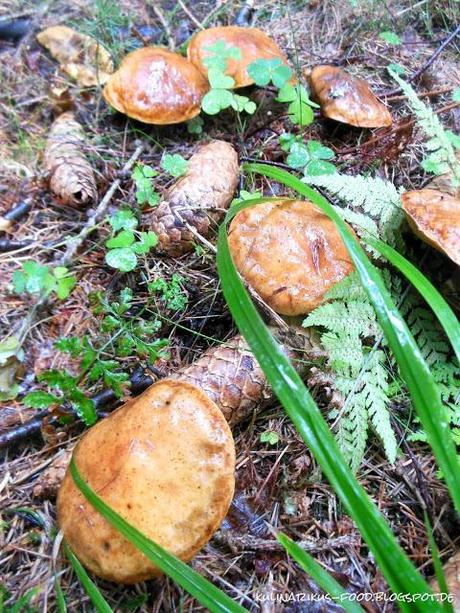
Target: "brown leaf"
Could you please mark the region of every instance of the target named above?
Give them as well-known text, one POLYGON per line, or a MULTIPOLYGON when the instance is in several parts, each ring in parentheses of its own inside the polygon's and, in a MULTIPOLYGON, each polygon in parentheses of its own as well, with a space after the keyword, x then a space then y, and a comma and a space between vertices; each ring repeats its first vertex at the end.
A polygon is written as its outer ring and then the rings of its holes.
POLYGON ((38 42, 49 50, 51 54, 60 64, 62 69, 80 85, 86 87, 105 84, 114 68, 110 55, 106 49, 92 37, 78 32, 66 26, 52 26, 40 32, 37 36, 38 42))
POLYGON ((51 127, 44 154, 45 171, 49 174, 51 190, 57 195, 64 204, 73 205, 82 205, 96 198, 96 187, 94 173, 84 153, 85 137, 82 127, 75 119, 73 113, 67 112, 58 117, 51 127))

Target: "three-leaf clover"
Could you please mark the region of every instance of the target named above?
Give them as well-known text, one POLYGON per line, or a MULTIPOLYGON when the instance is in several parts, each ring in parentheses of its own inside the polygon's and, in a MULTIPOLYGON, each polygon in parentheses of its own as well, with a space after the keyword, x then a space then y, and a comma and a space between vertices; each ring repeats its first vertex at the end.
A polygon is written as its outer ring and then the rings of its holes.
POLYGON ((316 176, 324 174, 333 174, 336 170, 334 165, 328 161, 335 157, 333 150, 324 146, 319 142, 314 140, 304 143, 295 138, 289 140, 285 138, 284 144, 290 143, 289 153, 286 160, 291 167, 298 169, 302 169, 305 175, 316 176))
POLYGON ((290 67, 284 64, 280 58, 274 58, 270 59, 260 59, 253 62, 249 65, 247 71, 249 76, 253 79, 255 84, 262 87, 266 86, 271 82, 279 89, 283 87, 292 77, 293 73, 290 67))
POLYGON ((279 90, 276 100, 280 102, 285 102, 289 103, 288 108, 288 115, 293 123, 300 126, 306 126, 313 122, 314 116, 312 107, 319 108, 318 105, 309 99, 309 95, 304 86, 287 83, 279 90))
POLYGON ((136 268, 138 261, 137 255, 146 253, 157 244, 158 239, 155 233, 151 231, 145 232, 139 232, 135 233, 129 230, 123 230, 115 236, 106 241, 105 245, 109 250, 105 256, 105 260, 108 265, 122 272, 130 272, 136 268))
POLYGON ((138 224, 138 220, 132 210, 128 209, 120 209, 112 215, 107 218, 114 232, 124 229, 125 230, 134 230, 138 224))
POLYGON ((22 271, 14 271, 12 279, 14 291, 18 293, 40 294, 45 297, 54 292, 59 299, 64 299, 68 297, 76 283, 76 278, 68 274, 68 268, 60 266, 53 268, 32 261, 23 262, 22 271))
POLYGON ((139 205, 148 204, 151 206, 155 206, 159 202, 160 198, 159 194, 154 191, 151 179, 159 173, 149 166, 144 164, 137 164, 131 175, 136 186, 136 200, 139 205))
POLYGON ((203 64, 209 69, 213 68, 223 72, 227 67, 227 59, 233 59, 237 60, 241 59, 241 50, 237 47, 232 46, 228 44, 223 40, 218 40, 204 50, 208 52, 203 60, 203 64))
POLYGON ((168 173, 174 177, 179 177, 185 174, 187 170, 188 162, 179 154, 165 154, 161 161, 161 167, 168 173))
POLYGON ((278 434, 276 432, 272 431, 266 431, 260 434, 260 441, 263 443, 267 443, 271 445, 275 445, 279 442, 280 438, 278 434))

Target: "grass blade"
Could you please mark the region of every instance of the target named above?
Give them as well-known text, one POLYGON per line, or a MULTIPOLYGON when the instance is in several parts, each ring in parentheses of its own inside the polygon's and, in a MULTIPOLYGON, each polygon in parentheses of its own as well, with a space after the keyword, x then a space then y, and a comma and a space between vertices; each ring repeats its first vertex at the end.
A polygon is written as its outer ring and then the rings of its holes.
MULTIPOLYGON (((424 510, 424 521, 433 563, 436 579, 438 583, 440 593, 447 594, 449 593, 442 564, 440 559, 438 547, 437 546, 433 534, 433 530, 427 512, 424 510)), ((444 604, 444 611, 447 613, 455 613, 451 602, 446 601, 444 604)))
POLYGON ((95 583, 91 580, 83 566, 67 544, 64 543, 64 550, 80 582, 84 588, 96 609, 98 613, 113 613, 112 609, 102 595, 95 583))
POLYGON ((458 361, 460 362, 460 325, 455 314, 445 299, 419 269, 397 251, 379 239, 368 236, 361 238, 382 255, 409 280, 430 306, 443 328, 451 343, 458 361))
POLYGON ((59 580, 58 576, 56 574, 54 583, 55 583, 56 604, 59 613, 67 613, 67 607, 65 599, 59 580))
POLYGON ((342 608, 349 613, 364 613, 364 609, 358 604, 348 598, 349 594, 319 563, 317 563, 313 557, 305 551, 285 534, 279 533, 277 539, 288 553, 301 567, 325 592, 331 596, 335 604, 339 603, 342 608))
POLYGON ((103 501, 83 479, 78 470, 73 456, 70 465, 70 472, 77 486, 93 507, 129 541, 139 549, 144 555, 173 580, 213 613, 242 613, 248 611, 196 572, 190 567, 155 543, 126 521, 115 511, 103 501))
POLYGON ((405 381, 416 411, 438 464, 442 471, 456 510, 460 513, 460 469, 456 449, 450 430, 446 411, 441 401, 439 390, 425 361, 410 331, 393 302, 381 276, 343 220, 333 207, 325 198, 291 174, 283 170, 262 164, 243 164, 246 170, 259 173, 286 185, 308 199, 324 211, 335 224, 359 274, 363 286, 372 304, 389 345, 398 363, 402 377, 405 381))
MULTIPOLYGON (((430 588, 401 549, 381 514, 353 475, 319 409, 297 373, 269 331, 249 297, 231 259, 227 239, 226 224, 239 210, 256 202, 248 201, 233 207, 219 229, 217 259, 217 266, 226 300, 235 321, 257 359, 275 393, 305 442, 311 450, 333 488, 342 500, 349 514, 353 518, 374 555, 392 590, 397 593, 430 593, 430 588)), ((400 608, 404 611, 441 611, 436 602, 408 604, 401 601, 400 608)))

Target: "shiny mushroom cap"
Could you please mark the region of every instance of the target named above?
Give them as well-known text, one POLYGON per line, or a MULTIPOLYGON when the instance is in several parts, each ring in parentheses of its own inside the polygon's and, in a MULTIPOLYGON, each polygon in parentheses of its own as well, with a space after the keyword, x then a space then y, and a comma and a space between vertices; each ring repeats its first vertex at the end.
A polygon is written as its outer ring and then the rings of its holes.
POLYGON ((402 205, 409 223, 416 234, 424 241, 445 254, 457 264, 460 265, 460 199, 433 189, 423 189, 405 192, 402 196, 402 205))
POLYGON ((327 291, 336 283, 341 280, 353 270, 351 259, 335 225, 324 213, 310 202, 284 199, 259 204, 243 210, 234 217, 229 230, 229 244, 234 263, 243 277, 277 313, 294 316, 306 314, 321 304, 327 291))
POLYGON ((106 84, 103 93, 105 100, 118 111, 145 123, 161 125, 180 123, 191 119, 199 114, 202 96, 209 90, 209 85, 201 73, 182 56, 159 47, 145 47, 129 53, 123 60, 120 67, 110 78, 106 84))
MULTIPOLYGON (((77 445, 74 456, 79 471, 85 481, 119 514, 148 537, 184 561, 190 560, 208 541, 219 526, 226 514, 233 496, 235 453, 232 435, 224 416, 211 399, 197 387, 189 383, 165 380, 155 384, 140 396, 130 401, 89 430, 77 445)), ((58 494, 57 508, 59 524, 67 542, 83 564, 98 576, 111 581, 130 584, 161 575, 161 571, 102 517, 83 496, 68 471, 58 494)))
POLYGON ((207 76, 207 68, 203 60, 213 52, 208 49, 219 41, 225 42, 227 46, 240 48, 241 54, 241 59, 227 59, 227 65, 226 74, 235 80, 235 88, 245 87, 254 83, 253 79, 247 74, 247 66, 258 59, 270 59, 279 58, 284 64, 288 64, 287 59, 277 45, 269 36, 259 29, 234 26, 223 26, 206 29, 193 36, 188 46, 187 54, 188 60, 200 70, 203 75, 207 76))
POLYGON ((310 84, 313 96, 320 104, 323 115, 331 119, 357 127, 372 128, 388 126, 392 125, 392 117, 385 105, 377 99, 365 81, 351 75, 344 70, 334 66, 322 65, 314 68, 309 75, 310 84))

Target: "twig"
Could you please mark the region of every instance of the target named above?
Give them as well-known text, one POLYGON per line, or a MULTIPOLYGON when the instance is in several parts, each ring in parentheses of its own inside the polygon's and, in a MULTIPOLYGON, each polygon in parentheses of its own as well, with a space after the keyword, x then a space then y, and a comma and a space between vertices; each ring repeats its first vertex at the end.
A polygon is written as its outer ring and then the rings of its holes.
POLYGON ((31 198, 27 198, 4 213, 0 218, 0 231, 7 231, 11 227, 13 222, 18 220, 29 212, 31 208, 31 198))
POLYGON ((168 45, 171 50, 175 50, 175 42, 171 32, 171 30, 162 10, 156 2, 152 2, 151 5, 154 11, 165 31, 168 41, 168 45))
POLYGON ((236 16, 234 21, 235 25, 240 26, 249 26, 255 9, 255 0, 247 0, 242 7, 238 12, 236 16))
MULTIPOLYGON (((430 57, 420 68, 407 78, 407 82, 411 83, 416 80, 429 68, 448 45, 452 42, 454 38, 460 34, 460 24, 440 45, 438 48, 430 57)), ((380 96, 392 96, 398 94, 403 90, 399 87, 390 91, 384 92, 379 93, 380 96)))
POLYGON ((88 235, 95 229, 100 218, 104 215, 111 200, 114 194, 120 185, 127 172, 131 169, 143 151, 144 145, 139 145, 120 172, 118 178, 112 183, 99 204, 87 221, 78 235, 70 239, 66 251, 57 261, 55 265, 66 266, 73 258, 77 250, 83 243, 88 235))
MULTIPOLYGON (((58 423, 59 416, 55 416, 47 410, 44 410, 31 419, 19 425, 0 433, 0 450, 5 449, 12 445, 38 434, 41 430, 43 424, 43 420, 49 417, 48 425, 54 425, 58 423)), ((152 377, 145 374, 142 368, 137 367, 130 376, 131 388, 132 393, 136 395, 141 393, 154 382, 152 377)), ((101 416, 100 409, 110 402, 115 407, 119 399, 111 389, 105 389, 95 395, 92 399, 98 414, 101 416)))
POLYGON ((177 2, 180 6, 184 12, 190 19, 199 29, 204 30, 205 28, 202 24, 193 14, 188 8, 183 0, 177 0, 177 2))

